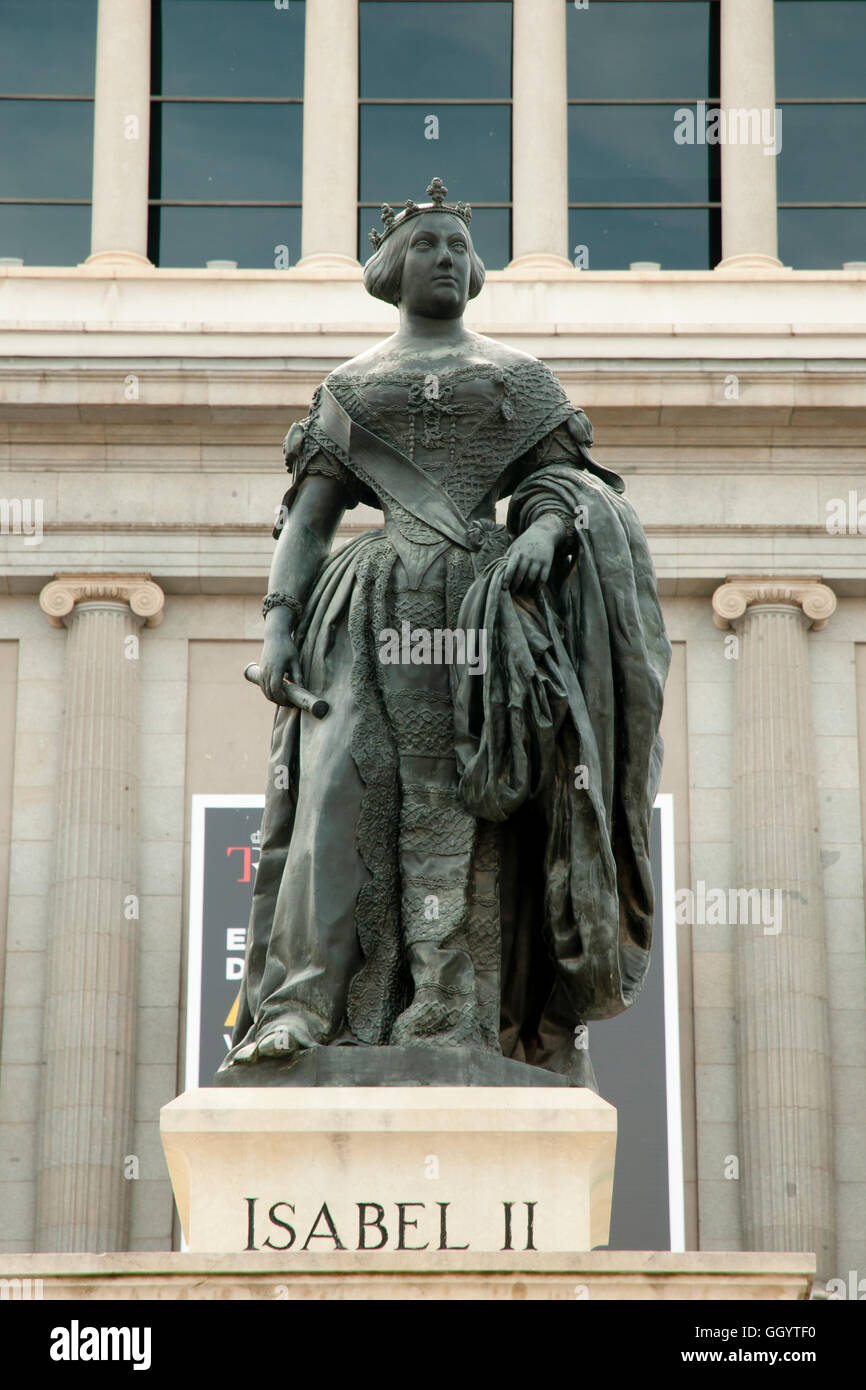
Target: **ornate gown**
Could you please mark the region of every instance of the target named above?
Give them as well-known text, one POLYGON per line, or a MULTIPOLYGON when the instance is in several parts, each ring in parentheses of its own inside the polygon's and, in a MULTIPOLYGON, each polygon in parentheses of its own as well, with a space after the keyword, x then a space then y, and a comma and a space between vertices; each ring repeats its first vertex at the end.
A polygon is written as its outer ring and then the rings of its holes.
POLYGON ((349 509, 360 501, 382 509, 385 524, 346 544, 323 564, 295 633, 306 686, 330 701, 325 720, 276 707, 259 862, 236 1027, 226 1065, 263 1030, 281 1023, 303 1047, 328 1044, 470 1046, 563 1072, 574 1084, 594 1084, 587 1054, 574 1045, 577 1024, 623 1010, 635 997, 648 965, 652 907, 647 841, 661 755, 658 725, 669 652, 643 532, 616 476, 598 467, 586 452, 592 430, 543 363, 496 356, 431 376, 389 365, 336 372, 325 383, 352 420, 387 441, 442 486, 468 522, 473 547, 459 546, 389 493, 326 432, 316 392, 283 516, 289 512, 301 478, 319 472, 339 481, 349 509), (564 517, 569 534, 543 594, 514 596, 499 583, 509 539, 550 510, 564 517), (410 629, 485 629, 488 647, 485 674, 443 664, 384 664, 382 635, 410 629), (495 524, 494 505, 511 494, 507 528, 495 524))

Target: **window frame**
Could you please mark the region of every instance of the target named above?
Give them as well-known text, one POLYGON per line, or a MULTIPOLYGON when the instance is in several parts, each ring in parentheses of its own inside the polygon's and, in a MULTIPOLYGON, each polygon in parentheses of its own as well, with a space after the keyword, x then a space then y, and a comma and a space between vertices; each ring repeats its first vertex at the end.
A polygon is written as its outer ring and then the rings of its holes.
MULTIPOLYGON (((722 202, 720 198, 695 201, 580 201, 568 199, 567 207, 569 218, 572 211, 659 211, 680 210, 705 211, 709 213, 708 242, 709 269, 721 260, 722 233, 722 202)), ((698 102, 721 106, 721 96, 706 95, 680 98, 567 98, 567 108, 585 106, 599 107, 668 106, 674 109, 681 107, 697 107, 698 102)), ((710 6, 709 68, 714 72, 717 84, 721 86, 720 55, 720 0, 697 0, 710 6)), ((721 191, 721 150, 719 146, 707 146, 708 168, 708 182, 717 181, 721 191)), ((653 0, 590 0, 590 3, 653 3, 653 0)), ((695 3, 696 0, 668 0, 668 3, 695 3)), ((567 11, 573 0, 564 0, 567 11)))
MULTIPOLYGON (((472 209, 504 211, 508 213, 507 264, 513 256, 514 176, 514 100, 513 93, 514 71, 514 33, 513 0, 507 0, 511 8, 511 34, 509 76, 509 97, 473 98, 394 97, 390 98, 360 96, 361 37, 361 4, 364 0, 358 0, 358 90, 359 124, 358 131, 356 208, 359 226, 361 214, 369 210, 379 214, 383 201, 361 201, 361 149, 360 108, 364 106, 488 106, 507 107, 509 111, 509 136, 510 140, 508 177, 511 196, 508 201, 471 201, 472 209)), ((376 0, 377 3, 420 3, 424 0, 376 0)), ((359 260, 363 263, 363 237, 359 234, 358 244, 359 260)), ((437 3, 464 3, 464 0, 437 0, 437 3)), ((502 3, 502 0, 475 0, 475 3, 502 3)))
MULTIPOLYGON (((297 209, 302 213, 302 200, 222 199, 185 199, 152 197, 154 188, 159 187, 162 144, 162 109, 163 104, 220 105, 299 105, 303 109, 304 95, 293 97, 195 96, 171 95, 155 89, 162 86, 161 67, 161 0, 151 0, 151 86, 149 113, 150 129, 147 216, 147 256, 153 265, 159 267, 161 231, 160 210, 168 207, 297 209)), ((303 180, 303 113, 301 119, 301 176, 303 180)))
MULTIPOLYGON (((35 207, 87 207, 92 209, 93 139, 91 137, 90 152, 90 168, 91 196, 84 198, 45 197, 0 195, 0 207, 30 206, 35 207)), ((54 93, 23 93, 1 92, 0 101, 73 102, 85 102, 94 107, 95 93, 67 95, 54 93)), ((95 86, 95 46, 94 48, 94 88, 95 86)), ((94 128, 93 120, 90 127, 94 128)))

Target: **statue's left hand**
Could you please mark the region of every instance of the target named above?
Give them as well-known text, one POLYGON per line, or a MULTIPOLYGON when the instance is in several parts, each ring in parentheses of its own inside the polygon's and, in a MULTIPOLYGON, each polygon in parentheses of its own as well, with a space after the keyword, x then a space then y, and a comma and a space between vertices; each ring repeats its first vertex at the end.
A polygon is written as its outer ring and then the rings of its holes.
POLYGON ((561 536, 562 528, 557 518, 550 518, 555 524, 549 526, 547 517, 541 518, 515 539, 509 548, 501 586, 515 591, 522 587, 533 588, 548 580, 555 553, 557 539, 561 536))

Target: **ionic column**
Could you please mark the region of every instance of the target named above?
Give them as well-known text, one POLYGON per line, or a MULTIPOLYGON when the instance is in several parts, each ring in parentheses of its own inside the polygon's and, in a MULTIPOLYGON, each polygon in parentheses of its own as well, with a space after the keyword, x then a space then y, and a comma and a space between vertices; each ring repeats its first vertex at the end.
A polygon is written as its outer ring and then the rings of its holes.
POLYGON ((358 227, 358 0, 306 0, 303 129, 302 222, 301 264, 320 264, 326 269, 329 263, 357 265, 358 227))
POLYGON ((513 118, 512 123, 513 167, 512 263, 531 268, 572 266, 566 255, 568 244, 567 80, 566 73, 566 9, 562 0, 513 0, 513 118))
MULTIPOLYGON (((733 143, 727 137, 721 148, 722 260, 718 268, 778 268, 776 156, 765 152, 762 143, 733 143)), ((773 0, 722 0, 720 22, 721 107, 724 111, 726 135, 730 133, 730 111, 775 112, 775 81, 773 0)))
POLYGON ((736 888, 769 890, 764 925, 736 926, 736 999, 738 1042, 738 1109, 744 1246, 754 1250, 815 1251, 824 1278, 834 1267, 832 1111, 825 938, 807 630, 823 628, 837 606, 833 591, 812 579, 730 579, 713 594, 714 621, 719 628, 733 627, 738 635, 734 772, 734 868, 736 888))
POLYGON ((150 90, 150 0, 99 0, 98 12, 94 117, 93 186, 91 254, 87 261, 114 264, 148 264, 147 253, 150 90))
POLYGON ((61 764, 58 771, 56 859, 47 970, 35 1248, 42 1251, 107 1251, 127 1249, 128 1187, 123 1163, 131 1148, 136 991, 137 889, 138 634, 141 625, 156 626, 162 619, 163 591, 145 575, 59 575, 41 591, 39 602, 53 624, 68 627, 61 764))

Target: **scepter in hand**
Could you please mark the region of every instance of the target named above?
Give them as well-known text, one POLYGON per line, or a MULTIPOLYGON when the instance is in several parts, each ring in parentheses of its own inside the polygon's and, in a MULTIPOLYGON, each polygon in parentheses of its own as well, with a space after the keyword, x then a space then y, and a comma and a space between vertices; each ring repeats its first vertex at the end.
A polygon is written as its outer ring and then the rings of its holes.
MULTIPOLYGON (((318 719, 324 718, 329 711, 329 703, 324 699, 315 695, 300 685, 289 680, 288 676, 284 675, 282 679, 282 688, 287 698, 292 705, 311 714, 318 719)), ((247 680, 263 688, 262 678, 260 666, 256 663, 250 663, 245 668, 244 675, 247 680)))

